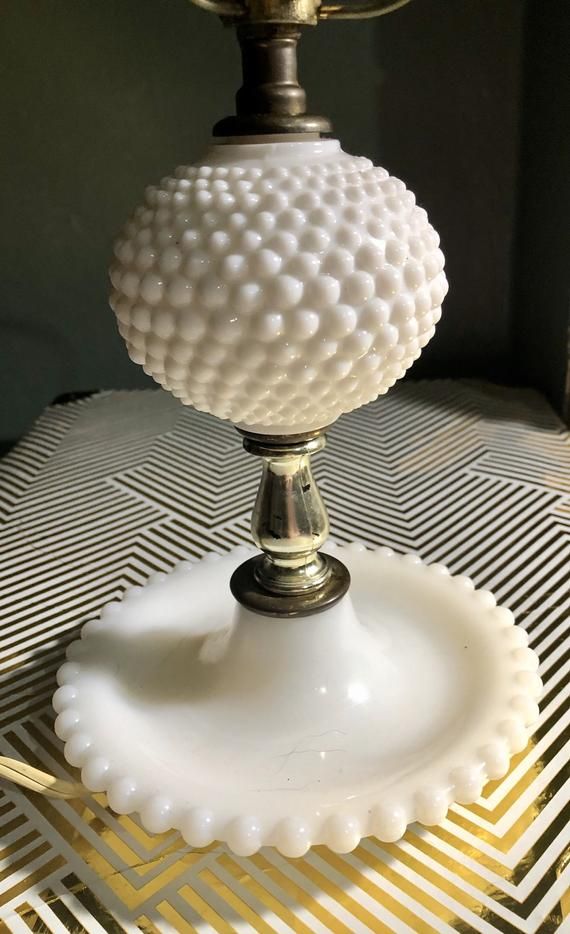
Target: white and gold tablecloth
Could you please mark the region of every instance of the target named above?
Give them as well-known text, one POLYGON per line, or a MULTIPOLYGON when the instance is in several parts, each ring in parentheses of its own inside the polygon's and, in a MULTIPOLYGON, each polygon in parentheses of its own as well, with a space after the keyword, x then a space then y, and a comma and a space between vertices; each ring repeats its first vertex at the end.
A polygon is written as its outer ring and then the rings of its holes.
MULTIPOLYGON (((570 932, 569 606, 569 436, 545 401, 534 393, 461 382, 406 382, 382 400, 341 419, 330 431, 328 449, 315 460, 315 472, 330 509, 334 537, 414 551, 472 577, 514 610, 539 655, 545 688, 540 718, 529 747, 515 758, 508 776, 487 786, 483 799, 471 807, 454 806, 441 828, 410 827, 401 843, 386 846, 369 837, 349 856, 338 856, 319 846, 301 859, 291 861, 268 849, 249 859, 236 858, 222 844, 192 851, 176 833, 148 836, 133 818, 113 815, 101 794, 85 800, 57 801, 0 785, 0 927, 9 932, 264 932, 484 932, 570 932)), ((106 392, 46 410, 27 437, 0 464, 0 599, 1 607, 0 754, 23 759, 66 778, 70 774, 54 732, 50 703, 57 668, 84 620, 96 616, 103 605, 153 572, 249 540, 249 518, 260 466, 244 452, 233 427, 181 406, 164 392, 106 392)))

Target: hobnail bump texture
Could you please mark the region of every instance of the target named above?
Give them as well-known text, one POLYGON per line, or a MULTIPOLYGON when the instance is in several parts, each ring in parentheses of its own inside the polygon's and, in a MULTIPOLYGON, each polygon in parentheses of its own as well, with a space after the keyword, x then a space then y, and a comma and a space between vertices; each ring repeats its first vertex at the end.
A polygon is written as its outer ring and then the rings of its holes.
POLYGON ((174 176, 147 190, 144 204, 135 211, 116 243, 111 303, 132 360, 183 402, 256 432, 285 433, 317 429, 386 392, 407 370, 433 335, 448 287, 438 235, 404 183, 370 161, 345 154, 336 140, 211 146, 203 164, 178 168, 174 176))

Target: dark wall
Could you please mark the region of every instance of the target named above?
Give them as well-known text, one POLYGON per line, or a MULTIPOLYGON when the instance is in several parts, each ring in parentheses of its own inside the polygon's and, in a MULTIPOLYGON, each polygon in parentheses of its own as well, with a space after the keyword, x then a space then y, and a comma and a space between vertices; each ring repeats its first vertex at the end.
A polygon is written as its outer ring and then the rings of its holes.
POLYGON ((379 117, 379 145, 382 161, 413 188, 441 236, 450 287, 438 333, 414 369, 414 375, 479 375, 500 380, 510 378, 510 309, 518 174, 520 103, 524 3, 519 0, 427 0, 419 0, 402 10, 400 16, 388 16, 377 24, 377 94, 379 117))
POLYGON ((0 398, 11 402, 3 407, 0 437, 18 436, 32 417, 58 393, 88 388, 143 385, 144 373, 128 361, 108 308, 106 271, 113 235, 136 203, 144 186, 186 158, 197 157, 213 119, 228 103, 227 85, 238 61, 231 38, 214 18, 193 9, 186 0, 4 0, 0 24, 0 108, 4 130, 0 158, 0 201, 4 215, 0 231, 2 275, 0 398))
MULTIPOLYGON (((158 179, 177 164, 198 158, 215 120, 230 112, 240 70, 234 38, 216 19, 181 0, 4 0, 0 28, 0 109, 4 130, 0 169, 2 304, 0 311, 0 437, 16 437, 51 398, 65 391, 145 384, 143 372, 129 362, 106 304, 106 273, 112 238, 148 183, 158 179)), ((300 71, 313 111, 329 114, 346 149, 371 156, 409 183, 441 232, 451 285, 437 339, 429 346, 413 373, 479 375, 507 379, 510 375, 510 299, 519 135, 523 1, 511 0, 415 0, 407 8, 377 21, 328 23, 306 33, 300 45, 300 71)))
POLYGON ((526 25, 519 214, 513 333, 514 354, 518 379, 542 389, 566 419, 570 416, 570 181, 570 10, 565 2, 530 0, 526 25))

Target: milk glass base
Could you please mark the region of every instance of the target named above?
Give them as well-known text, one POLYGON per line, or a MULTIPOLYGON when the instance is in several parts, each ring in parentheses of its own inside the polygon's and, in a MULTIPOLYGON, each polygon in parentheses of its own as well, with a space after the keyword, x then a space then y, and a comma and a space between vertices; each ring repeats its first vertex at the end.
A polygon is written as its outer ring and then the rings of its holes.
POLYGON ((142 588, 132 588, 121 603, 108 604, 99 619, 88 622, 58 673, 59 688, 54 697, 57 733, 65 742, 65 759, 82 769, 82 780, 91 791, 107 792, 109 807, 120 813, 139 812, 143 826, 152 833, 177 828, 189 845, 200 847, 220 839, 239 855, 251 855, 264 845, 276 846, 285 856, 301 856, 313 844, 325 844, 337 852, 349 852, 369 833, 385 841, 399 840, 409 823, 440 824, 452 802, 474 803, 487 780, 500 778, 508 769, 510 756, 525 747, 541 689, 537 658, 509 610, 498 607, 490 592, 475 590, 469 578, 451 576, 442 565, 426 565, 414 556, 396 556, 388 549, 368 550, 356 544, 336 550, 353 576, 350 592, 337 606, 306 618, 275 619, 251 613, 234 602, 227 585, 232 572, 250 552, 245 549, 178 566, 170 575, 158 575, 142 588))

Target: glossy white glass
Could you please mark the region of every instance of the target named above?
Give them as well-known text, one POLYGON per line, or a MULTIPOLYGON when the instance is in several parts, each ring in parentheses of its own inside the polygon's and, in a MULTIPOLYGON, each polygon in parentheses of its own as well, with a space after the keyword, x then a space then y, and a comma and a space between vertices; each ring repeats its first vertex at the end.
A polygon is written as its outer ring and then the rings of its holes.
POLYGON ((147 191, 144 205, 136 210, 116 244, 111 276, 114 290, 111 301, 131 358, 183 402, 259 433, 293 433, 318 428, 387 391, 404 374, 433 335, 447 288, 438 236, 405 184, 368 160, 345 155, 336 140, 211 146, 202 163, 180 169, 147 191))
MULTIPOLYGON (((300 856, 315 842, 347 853, 368 833, 387 841, 399 840, 409 822, 440 823, 451 803, 476 801, 485 781, 506 773, 510 755, 525 747, 541 687, 536 656, 508 610, 497 608, 493 596, 438 566, 425 567, 418 558, 353 545, 341 551, 353 579, 350 591, 336 606, 306 618, 279 619, 257 616, 236 604, 227 585, 244 551, 183 565, 105 608, 100 619, 87 623, 58 674, 56 730, 89 790, 107 792, 109 805, 120 813, 137 812, 149 832, 178 828, 189 844, 201 847, 218 838, 244 856, 269 843, 288 856, 300 856)), ((256 433, 289 434, 320 428, 387 391, 415 360, 434 333, 447 287, 438 237, 405 185, 368 161, 344 154, 335 140, 212 145, 202 164, 181 169, 148 192, 115 246, 112 304, 131 358, 182 401, 256 433)))
POLYGON ((82 769, 82 781, 93 791, 107 791, 110 806, 121 814, 139 810, 144 827, 151 831, 180 830, 188 844, 201 847, 215 839, 225 840, 236 853, 247 855, 270 843, 287 856, 300 856, 314 843, 324 843, 337 852, 350 852, 365 834, 374 834, 384 841, 398 840, 412 820, 432 825, 443 821, 451 802, 471 803, 479 797, 484 782, 506 774, 510 756, 527 745, 527 725, 536 720, 541 683, 536 672, 538 661, 509 610, 498 608, 490 592, 474 590, 470 579, 450 576, 441 565, 426 566, 413 556, 397 556, 384 547, 373 552, 357 544, 337 551, 354 578, 351 593, 332 609, 306 618, 279 620, 255 615, 236 605, 224 583, 247 554, 245 549, 180 566, 169 575, 158 575, 144 588, 132 588, 121 603, 108 604, 100 619, 87 623, 58 675, 56 732, 65 742, 66 759, 82 769))

